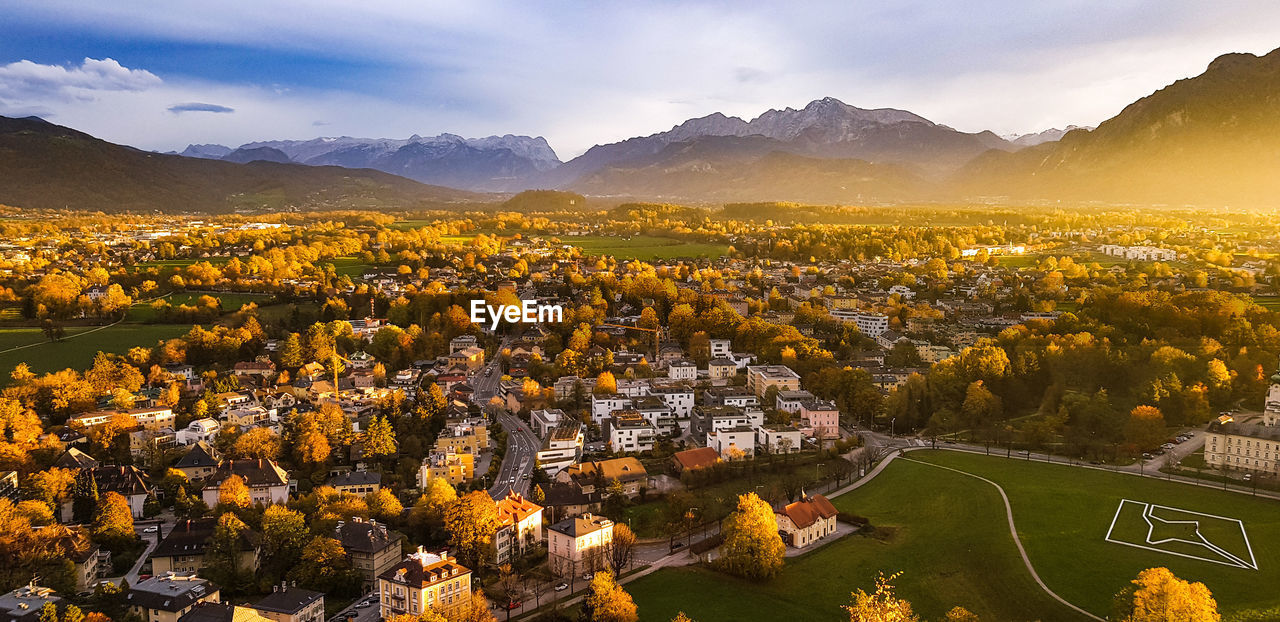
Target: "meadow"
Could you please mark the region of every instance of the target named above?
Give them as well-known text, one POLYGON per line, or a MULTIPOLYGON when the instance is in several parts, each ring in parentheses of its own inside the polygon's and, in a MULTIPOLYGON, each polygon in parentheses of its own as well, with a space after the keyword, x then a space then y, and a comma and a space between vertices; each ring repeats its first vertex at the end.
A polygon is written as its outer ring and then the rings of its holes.
POLYGON ((840 605, 849 602, 852 590, 872 590, 877 573, 901 573, 895 582, 899 596, 908 599, 926 619, 938 619, 951 607, 961 605, 985 619, 1007 621, 1088 619, 1049 597, 1037 586, 1023 564, 1009 531, 999 493, 992 485, 963 473, 971 473, 997 482, 1008 495, 1020 537, 1037 572, 1048 586, 1067 601, 1105 618, 1115 595, 1145 567, 1166 566, 1183 578, 1206 582, 1224 612, 1236 613, 1280 605, 1280 595, 1272 588, 1280 578, 1280 506, 1275 501, 1108 471, 944 451, 915 451, 892 463, 871 482, 833 501, 838 509, 867 517, 876 528, 873 536, 850 536, 788 561, 778 578, 763 584, 745 582, 701 568, 664 569, 627 585, 645 620, 668 620, 681 609, 698 621, 765 620, 784 610, 804 620, 848 620, 840 605), (1122 498, 1236 518, 1244 524, 1259 566, 1255 570, 1118 544, 1105 540, 1122 498))
POLYGON ((9 372, 19 363, 26 362, 33 372, 42 373, 69 368, 82 370, 90 366, 97 352, 125 353, 133 346, 153 346, 159 341, 177 337, 190 331, 191 325, 132 324, 122 323, 106 327, 70 327, 62 341, 50 342, 39 327, 0 328, 0 345, 6 351, 0 352, 0 383, 7 382, 9 372), (28 346, 20 349, 10 350, 16 346, 28 346))

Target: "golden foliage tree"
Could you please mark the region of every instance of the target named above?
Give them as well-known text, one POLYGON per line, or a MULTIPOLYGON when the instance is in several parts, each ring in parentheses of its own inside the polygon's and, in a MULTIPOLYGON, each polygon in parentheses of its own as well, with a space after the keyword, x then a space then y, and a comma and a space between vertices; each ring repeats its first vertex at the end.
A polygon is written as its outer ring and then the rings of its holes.
POLYGON ((91 532, 96 541, 113 545, 118 543, 122 544, 136 539, 132 513, 127 500, 121 495, 115 492, 108 492, 101 496, 97 506, 91 532))
POLYGON ((738 507, 724 522, 724 543, 721 549, 722 554, 719 563, 726 572, 754 580, 762 580, 772 577, 784 565, 785 545, 779 534, 775 515, 771 506, 754 493, 739 495, 738 507))
POLYGON ((919 617, 915 615, 909 602, 896 597, 891 583, 899 574, 886 577, 881 573, 877 578, 875 591, 869 594, 860 589, 852 594, 853 602, 842 607, 849 613, 850 622, 919 622, 919 617))
POLYGON ((1116 611, 1112 618, 1126 622, 1217 622, 1222 618, 1217 610, 1217 603, 1204 583, 1186 581, 1179 578, 1166 568, 1158 567, 1143 570, 1128 588, 1116 596, 1116 611))
POLYGON ((445 508, 443 517, 445 529, 450 533, 450 543, 458 549, 460 558, 467 560, 475 568, 487 551, 499 522, 497 507, 491 496, 486 491, 473 491, 450 504, 445 508))
POLYGON ((583 602, 583 619, 592 622, 634 622, 638 619, 637 608, 631 596, 617 584, 611 572, 604 570, 595 573, 590 584, 588 594, 583 602))
POLYGON ((249 489, 243 478, 237 475, 231 475, 224 480, 218 487, 218 503, 227 505, 238 508, 248 508, 252 503, 249 489))

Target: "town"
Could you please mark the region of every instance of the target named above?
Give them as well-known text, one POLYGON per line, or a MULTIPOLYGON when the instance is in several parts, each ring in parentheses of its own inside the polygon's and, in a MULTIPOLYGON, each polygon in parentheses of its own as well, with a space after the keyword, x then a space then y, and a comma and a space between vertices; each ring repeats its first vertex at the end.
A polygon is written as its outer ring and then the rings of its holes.
MULTIPOLYGON (((259 214, 116 218, 74 213, 7 216, 0 281, 6 305, 3 468, 4 582, 0 603, 12 620, 370 622, 375 620, 634 619, 635 608, 705 618, 708 603, 672 602, 671 581, 702 585, 714 601, 717 581, 765 582, 828 554, 857 559, 863 584, 883 572, 868 603, 921 589, 886 546, 942 546, 886 505, 886 477, 911 489, 938 481, 906 469, 999 470, 1039 479, 1069 469, 1120 487, 1199 484, 1210 494, 1242 494, 1252 504, 1280 494, 1280 344, 1274 330, 1280 299, 1280 229, 1264 214, 1021 210, 999 226, 987 224, 989 208, 889 207, 896 225, 857 224, 877 210, 831 211, 850 225, 788 224, 777 205, 738 206, 721 213, 677 205, 623 204, 610 211, 259 214), (633 617, 589 617, 619 607, 633 617)), ((1010 619, 1011 610, 975 598, 919 605, 948 619, 1010 619)), ((1221 564, 1269 571, 1249 554, 1223 544, 1221 564)), ((1138 575, 1128 558, 1110 576, 1104 601, 1138 575)), ((812 615, 836 617, 845 598, 819 590, 812 615)), ((1118 542, 1126 543, 1122 515, 1109 496, 1102 508, 1118 542)), ((1045 619, 1073 619, 1055 603, 1037 605, 1045 619)), ((782 596, 768 586, 753 606, 778 607, 782 596)), ((1250 589, 1209 581, 1220 600, 1250 589)), ((1099 594, 1073 597, 1094 612, 1099 594)))

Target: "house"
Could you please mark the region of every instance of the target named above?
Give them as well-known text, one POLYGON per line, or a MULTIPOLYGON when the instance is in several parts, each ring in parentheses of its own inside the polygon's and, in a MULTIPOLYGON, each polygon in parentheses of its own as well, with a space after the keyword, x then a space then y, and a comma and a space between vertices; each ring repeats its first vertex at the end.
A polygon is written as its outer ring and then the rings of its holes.
POLYGON ((827 439, 838 439, 840 434, 839 429, 839 412, 834 402, 827 400, 815 400, 801 403, 799 413, 802 425, 812 430, 813 436, 820 440, 827 439))
POLYGON ((507 495, 496 503, 500 525, 493 538, 495 564, 509 563, 517 558, 530 548, 542 544, 542 522, 543 508, 513 491, 508 491, 507 495))
POLYGON ((175 433, 175 440, 178 445, 187 446, 200 442, 211 443, 215 441, 221 427, 219 422, 211 418, 204 418, 190 421, 188 425, 175 433))
POLYGON ((473 335, 466 334, 454 337, 450 342, 450 353, 456 352, 470 348, 477 347, 478 343, 477 338, 473 335))
POLYGON ((587 513, 581 516, 565 519, 548 527, 548 567, 551 572, 559 576, 575 576, 580 574, 591 573, 607 567, 606 551, 613 538, 613 522, 607 518, 587 513))
POLYGON ((372 590, 377 584, 378 576, 390 569, 400 560, 402 535, 389 530, 386 525, 373 520, 365 520, 357 517, 349 521, 339 521, 334 530, 333 538, 340 542, 351 565, 362 576, 364 591, 372 590))
POLYGON ((419 486, 425 488, 429 479, 439 477, 446 479, 450 484, 456 486, 470 481, 474 476, 474 466, 475 454, 469 453, 460 453, 452 451, 438 452, 433 451, 424 460, 419 470, 419 486))
POLYGON ((693 361, 686 359, 682 359, 674 361, 668 365, 668 378, 675 380, 681 380, 696 381, 697 377, 697 366, 693 361))
POLYGON ((262 378, 266 378, 272 376, 276 373, 276 368, 275 363, 266 358, 262 360, 248 361, 241 361, 236 363, 233 367, 233 374, 237 376, 254 376, 262 378))
MULTIPOLYGON (((151 556, 153 574, 158 576, 168 573, 199 574, 204 568, 205 553, 217 526, 217 518, 199 519, 180 521, 173 528, 157 545, 151 556)), ((249 530, 241 531, 237 559, 238 568, 256 571, 260 564, 261 540, 259 533, 249 530)))
POLYGON ((836 532, 836 519, 838 512, 827 498, 821 495, 806 495, 796 502, 786 505, 782 511, 776 513, 779 531, 787 545, 802 548, 836 532))
POLYGON ((710 356, 713 358, 719 358, 728 357, 732 352, 730 339, 710 339, 710 356))
POLYGON ((222 482, 233 475, 241 477, 249 488, 252 503, 267 505, 288 503, 289 481, 288 473, 272 460, 266 459, 251 460, 227 460, 222 462, 214 472, 205 480, 202 495, 204 502, 211 508, 218 504, 218 489, 222 482))
POLYGON ((485 358, 485 351, 480 347, 473 346, 452 352, 447 356, 450 367, 460 367, 464 368, 469 372, 474 371, 484 366, 485 358))
POLYGON ((567 468, 556 477, 556 481, 571 482, 582 492, 589 493, 606 490, 612 481, 617 480, 622 484, 624 492, 630 497, 638 496, 641 485, 646 487, 648 480, 647 471, 639 460, 633 457, 626 457, 600 461, 595 461, 576 464, 567 468))
POLYGON ((700 437, 704 437, 720 430, 741 427, 755 428, 763 422, 763 412, 758 409, 752 409, 746 410, 731 406, 700 406, 694 409, 691 419, 691 432, 700 437))
POLYGON ((148 622, 175 622, 200 602, 219 602, 220 590, 218 586, 194 575, 167 574, 143 580, 134 585, 125 595, 124 602, 130 613, 148 622))
POLYGON ((897 332, 892 330, 887 330, 875 337, 875 339, 878 345, 886 350, 891 350, 896 343, 906 338, 897 332))
POLYGON ((652 450, 658 433, 657 429, 638 412, 634 410, 624 410, 617 412, 605 421, 604 432, 612 451, 619 452, 640 452, 652 450))
MULTIPOLYGON (((103 466, 81 471, 78 477, 93 477, 100 495, 115 491, 127 500, 134 518, 142 518, 145 502, 153 493, 143 473, 133 466, 103 466)), ((67 501, 63 505, 64 522, 69 522, 72 510, 72 501, 67 501)))
POLYGON ((707 447, 701 447, 677 452, 671 457, 676 473, 712 466, 720 462, 721 458, 715 448, 707 447))
POLYGON ((552 429, 550 433, 546 435, 541 448, 535 455, 536 466, 544 470, 549 476, 554 477, 560 472, 577 462, 581 457, 584 445, 583 425, 576 421, 567 421, 552 429))
POLYGON ((802 390, 787 390, 785 391, 778 391, 775 400, 775 408, 793 415, 798 413, 802 405, 807 402, 810 402, 816 399, 814 395, 808 391, 802 390))
POLYGON ((778 391, 795 390, 800 390, 800 375, 785 365, 756 365, 747 367, 747 388, 763 399, 766 393, 770 387, 777 387, 778 391))
POLYGON ((378 593, 380 597, 380 615, 383 620, 404 614, 418 616, 429 610, 435 610, 452 619, 471 605, 471 570, 459 564, 455 558, 442 554, 429 553, 420 547, 418 551, 407 556, 403 561, 378 575, 378 593))
POLYGON ((756 429, 757 436, 756 443, 761 450, 767 453, 794 453, 801 451, 803 435, 802 431, 794 426, 782 424, 763 424, 756 429))
POLYGON ((221 461, 221 454, 208 441, 198 441, 171 467, 183 472, 189 480, 201 480, 213 474, 216 470, 221 461))
POLYGON ((706 438, 707 448, 713 448, 724 460, 738 460, 753 456, 755 451, 755 432, 753 428, 748 426, 738 426, 730 428, 724 428, 708 434, 706 438))
POLYGON ((273 586, 273 592, 250 606, 262 616, 275 622, 324 622, 324 593, 290 586, 282 583, 278 586, 273 586))
POLYGON ((362 496, 378 491, 381 487, 381 474, 376 472, 360 471, 349 471, 332 477, 325 483, 340 493, 344 492, 362 496))
POLYGON ((50 602, 59 608, 66 602, 50 588, 37 586, 31 583, 0 596, 0 617, 7 622, 36 622, 40 619, 44 605, 50 602))
POLYGON ((99 466, 99 462, 76 447, 70 447, 56 459, 53 465, 55 467, 75 470, 78 471, 82 469, 91 469, 99 466))
POLYGON ((602 426, 604 422, 613 412, 627 408, 631 406, 631 398, 617 394, 609 394, 607 395, 593 395, 591 399, 591 410, 593 422, 602 426))
POLYGON ((682 419, 689 417, 695 404, 695 391, 691 386, 682 383, 673 385, 653 387, 649 389, 648 395, 661 399, 671 410, 674 415, 682 419))
POLYGON ((566 415, 562 409, 540 409, 531 411, 530 416, 530 428, 538 438, 545 438, 550 431, 566 419, 566 415))
POLYGON ((726 358, 712 358, 708 364, 708 377, 713 380, 729 379, 736 376, 738 369, 737 365, 732 359, 726 358))

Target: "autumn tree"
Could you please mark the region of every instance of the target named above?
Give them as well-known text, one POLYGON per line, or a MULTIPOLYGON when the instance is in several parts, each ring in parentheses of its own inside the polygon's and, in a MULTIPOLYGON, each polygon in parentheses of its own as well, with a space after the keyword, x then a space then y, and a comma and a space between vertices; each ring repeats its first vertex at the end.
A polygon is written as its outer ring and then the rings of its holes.
POLYGON ((1147 405, 1140 405, 1131 410, 1124 429, 1125 440, 1133 445, 1140 451, 1151 449, 1159 445, 1161 441, 1165 436, 1165 419, 1160 409, 1147 405))
POLYGON ((101 496, 98 503, 91 529, 91 533, 94 539, 108 548, 121 548, 135 541, 137 536, 134 530, 133 515, 127 500, 121 495, 112 490, 101 496))
POLYGON ((354 571, 342 545, 338 540, 322 536, 316 536, 311 539, 304 549, 300 561, 290 573, 290 577, 306 588, 324 592, 347 594, 357 591, 361 582, 358 573, 354 571))
POLYGON ((881 573, 877 579, 875 592, 869 594, 861 589, 852 594, 853 602, 842 607, 849 613, 850 622, 919 622, 920 618, 915 615, 909 602, 896 597, 891 582, 899 576, 897 573, 887 578, 881 573))
POLYGON ((244 479, 238 475, 230 475, 218 487, 218 504, 240 509, 249 508, 252 504, 250 491, 244 479))
POLYGON ((739 496, 737 508, 725 521, 723 530, 724 538, 719 565, 726 572, 754 580, 762 580, 772 577, 784 564, 785 545, 778 531, 775 514, 771 506, 753 492, 739 496))
POLYGON ((205 553, 203 574, 216 583, 226 592, 233 594, 241 593, 252 579, 252 569, 240 567, 240 554, 245 542, 245 534, 250 528, 234 514, 229 512, 223 514, 218 518, 213 534, 209 539, 205 553))
POLYGON ((486 491, 473 491, 451 503, 445 508, 443 516, 444 526, 450 535, 450 544, 459 550, 458 558, 469 561, 470 567, 477 567, 488 550, 494 533, 499 525, 499 519, 496 503, 486 491))
POLYGON ((1111 618, 1125 622, 1217 622, 1221 619, 1216 602, 1208 589, 1203 583, 1186 581, 1179 578, 1166 568, 1159 567, 1142 570, 1131 585, 1116 596, 1115 609, 1111 618))
POLYGON ((612 573, 606 569, 595 573, 588 588, 588 593, 583 601, 581 619, 588 622, 634 622, 638 620, 637 608, 632 598, 622 587, 617 584, 612 573))
POLYGON ((615 576, 621 576, 622 571, 633 561, 637 539, 635 533, 625 523, 615 523, 612 530, 612 540, 606 547, 605 558, 615 576))
POLYGON ((403 506, 390 489, 386 488, 379 488, 378 490, 367 494, 364 499, 372 517, 387 522, 398 520, 403 511, 403 506))
POLYGON ((609 371, 603 371, 597 377, 594 392, 598 394, 612 394, 617 392, 617 384, 616 379, 613 373, 609 371))
POLYGON ((236 458, 249 459, 267 459, 274 460, 278 458, 281 450, 281 444, 279 436, 269 428, 261 427, 254 427, 237 437, 232 446, 230 453, 236 458))
POLYGON ((395 433, 386 417, 374 416, 364 436, 363 448, 365 454, 374 458, 394 455, 396 451, 395 433))
POLYGON ((279 578, 284 576, 300 559, 309 535, 307 523, 302 513, 274 504, 265 509, 261 522, 263 564, 262 573, 274 583, 279 578))

